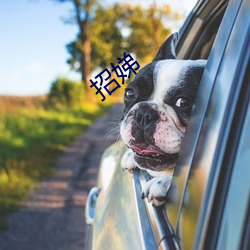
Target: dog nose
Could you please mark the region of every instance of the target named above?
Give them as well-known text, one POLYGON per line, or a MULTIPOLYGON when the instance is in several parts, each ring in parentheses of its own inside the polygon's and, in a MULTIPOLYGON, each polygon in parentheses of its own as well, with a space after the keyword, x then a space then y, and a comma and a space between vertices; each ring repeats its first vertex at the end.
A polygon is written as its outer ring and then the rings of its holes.
POLYGON ((135 122, 138 127, 142 129, 148 128, 149 127, 159 118, 158 114, 155 110, 147 109, 138 109, 135 115, 135 122))

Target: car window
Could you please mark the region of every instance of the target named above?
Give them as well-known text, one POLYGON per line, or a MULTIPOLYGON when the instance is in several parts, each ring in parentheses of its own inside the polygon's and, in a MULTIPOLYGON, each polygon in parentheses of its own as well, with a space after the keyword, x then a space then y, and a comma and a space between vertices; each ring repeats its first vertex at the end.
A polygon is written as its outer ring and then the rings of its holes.
MULTIPOLYGON (((212 47, 212 43, 215 37, 217 32, 224 13, 226 8, 227 1, 222 1, 218 0, 216 1, 211 1, 211 5, 203 5, 198 4, 200 8, 195 8, 195 10, 189 18, 188 20, 189 24, 188 25, 194 26, 193 31, 189 29, 189 33, 180 38, 178 57, 181 58, 186 59, 189 57, 196 59, 195 57, 199 58, 202 52, 205 59, 209 53, 212 47), (216 6, 216 2, 220 8, 216 8, 217 11, 213 10, 211 15, 211 10, 216 6), (194 51, 190 50, 188 46, 192 48, 196 48, 196 54, 194 51), (193 34, 195 30, 198 34, 193 34), (195 37, 196 40, 191 40, 195 37), (198 16, 197 11, 199 14, 198 16), (191 33, 192 35, 190 38, 191 33)), ((155 235, 157 239, 165 239, 166 243, 166 248, 170 246, 176 246, 172 249, 178 249, 176 238, 178 214, 181 202, 181 196, 183 192, 180 192, 179 202, 174 204, 169 203, 163 211, 158 208, 152 209, 150 205, 145 202, 155 235)), ((179 187, 183 186, 184 189, 186 180, 184 180, 179 178, 178 183, 179 187)), ((145 179, 145 173, 142 172, 140 180, 143 186, 145 179)), ((207 86, 209 91, 211 92, 212 86, 207 86)), ((198 213, 193 213, 195 221, 196 219, 196 214, 198 213)), ((161 243, 165 242, 162 240, 161 243)))
POLYGON ((207 59, 209 55, 220 24, 227 6, 229 0, 212 0, 210 1, 199 1, 190 15, 187 20, 183 27, 180 31, 180 39, 177 45, 177 57, 181 59, 207 59))

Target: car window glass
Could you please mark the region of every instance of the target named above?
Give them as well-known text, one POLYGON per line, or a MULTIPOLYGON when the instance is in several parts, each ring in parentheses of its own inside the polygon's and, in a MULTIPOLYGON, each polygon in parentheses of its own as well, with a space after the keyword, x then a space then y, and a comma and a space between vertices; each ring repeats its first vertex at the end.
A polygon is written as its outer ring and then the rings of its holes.
POLYGON ((217 248, 221 249, 222 245, 224 249, 238 249, 240 245, 241 237, 243 233, 244 228, 248 211, 249 200, 250 196, 250 170, 249 166, 250 158, 250 102, 248 105, 248 110, 241 135, 241 138, 239 143, 234 165, 233 173, 232 174, 226 202, 223 214, 222 223, 221 222, 220 233, 217 248))

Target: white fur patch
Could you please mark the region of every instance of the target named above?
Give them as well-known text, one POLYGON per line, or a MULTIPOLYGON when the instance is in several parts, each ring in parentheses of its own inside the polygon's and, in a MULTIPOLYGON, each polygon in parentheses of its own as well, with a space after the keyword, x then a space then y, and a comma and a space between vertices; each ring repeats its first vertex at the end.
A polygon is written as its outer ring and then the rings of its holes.
POLYGON ((158 200, 159 198, 161 199, 166 196, 171 184, 172 179, 172 175, 164 175, 166 176, 155 177, 147 182, 146 182, 142 188, 144 196, 146 196, 148 197, 148 201, 157 206, 161 205, 166 202, 164 201, 158 200))
POLYGON ((177 86, 179 85, 182 79, 181 77, 185 75, 185 73, 190 66, 205 66, 206 62, 206 60, 183 60, 167 59, 169 60, 164 60, 157 62, 157 63, 154 70, 154 75, 157 77, 154 79, 154 83, 155 89, 151 99, 155 102, 162 104, 164 99, 164 97, 170 87, 177 86))
POLYGON ((125 126, 125 121, 121 122, 120 131, 121 136, 123 140, 126 144, 130 142, 131 140, 135 140, 136 139, 132 136, 131 129, 132 131, 132 126, 131 119, 128 120, 130 121, 126 120, 126 124, 127 123, 125 126))
POLYGON ((169 124, 168 123, 164 124, 165 123, 161 122, 157 124, 154 136, 153 136, 155 141, 155 145, 159 147, 163 152, 172 154, 177 153, 178 153, 180 148, 181 142, 183 138, 183 133, 182 133, 174 126, 169 126, 169 124))
POLYGON ((130 171, 136 167, 135 164, 133 157, 133 152, 132 150, 128 150, 123 156, 121 162, 121 166, 123 170, 127 170, 130 171))

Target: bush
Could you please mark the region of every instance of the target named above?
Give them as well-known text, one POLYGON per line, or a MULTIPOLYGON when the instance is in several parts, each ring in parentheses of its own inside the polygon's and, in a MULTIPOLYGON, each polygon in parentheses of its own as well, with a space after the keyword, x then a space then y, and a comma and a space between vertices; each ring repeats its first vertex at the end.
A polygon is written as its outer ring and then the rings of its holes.
POLYGON ((52 83, 48 97, 49 103, 54 107, 80 107, 84 104, 83 103, 86 98, 85 91, 82 83, 78 81, 73 81, 69 79, 65 78, 58 78, 52 83))

